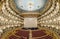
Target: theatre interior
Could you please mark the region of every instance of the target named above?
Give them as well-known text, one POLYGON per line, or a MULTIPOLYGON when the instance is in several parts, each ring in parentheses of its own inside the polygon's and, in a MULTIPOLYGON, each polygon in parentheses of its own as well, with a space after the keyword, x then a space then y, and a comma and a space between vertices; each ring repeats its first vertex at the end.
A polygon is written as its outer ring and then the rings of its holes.
POLYGON ((60 39, 60 0, 0 0, 0 39, 60 39))

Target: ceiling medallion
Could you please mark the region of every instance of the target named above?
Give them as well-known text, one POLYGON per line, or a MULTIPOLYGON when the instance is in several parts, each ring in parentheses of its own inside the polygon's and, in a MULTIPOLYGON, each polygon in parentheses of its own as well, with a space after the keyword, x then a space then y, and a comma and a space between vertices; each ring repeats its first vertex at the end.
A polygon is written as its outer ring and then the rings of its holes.
POLYGON ((34 11, 43 9, 43 8, 47 2, 47 0, 14 0, 14 2, 16 6, 19 10, 30 11, 34 11))
POLYGON ((26 12, 43 12, 43 11, 48 9, 51 5, 50 2, 53 2, 51 0, 47 1, 49 0, 25 0, 27 1, 21 0, 9 0, 9 5, 11 6, 8 6, 14 10, 14 11, 23 13, 26 12), (17 2, 18 2, 18 3, 17 4, 17 2), (46 9, 46 7, 47 7, 47 8, 46 9))

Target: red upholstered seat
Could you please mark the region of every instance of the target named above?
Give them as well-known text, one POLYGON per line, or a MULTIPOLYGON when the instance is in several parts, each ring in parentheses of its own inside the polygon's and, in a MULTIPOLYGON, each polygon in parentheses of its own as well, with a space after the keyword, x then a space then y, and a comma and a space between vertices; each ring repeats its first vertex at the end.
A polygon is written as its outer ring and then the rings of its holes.
POLYGON ((0 38, 1 39, 1 35, 0 38))
POLYGON ((52 37, 51 35, 46 33, 46 30, 32 30, 32 32, 25 30, 15 30, 14 35, 10 35, 9 38, 10 39, 29 39, 30 38, 30 34, 32 34, 32 39, 53 39, 53 35, 52 37))
POLYGON ((16 35, 26 37, 30 36, 29 35, 29 31, 20 30, 16 30, 15 36, 16 35))
POLYGON ((32 31, 32 37, 40 37, 46 35, 45 30, 40 30, 36 31, 32 31))
POLYGON ((34 39, 53 39, 53 37, 49 35, 48 36, 37 38, 34 39))
POLYGON ((8 38, 11 39, 26 39, 26 37, 24 37, 20 36, 20 37, 13 35, 12 35, 8 38))
POLYGON ((19 39, 19 37, 14 36, 16 35, 12 35, 8 37, 10 38, 8 39, 19 39))
POLYGON ((49 36, 46 36, 42 38, 39 39, 53 39, 53 37, 48 35, 49 36))

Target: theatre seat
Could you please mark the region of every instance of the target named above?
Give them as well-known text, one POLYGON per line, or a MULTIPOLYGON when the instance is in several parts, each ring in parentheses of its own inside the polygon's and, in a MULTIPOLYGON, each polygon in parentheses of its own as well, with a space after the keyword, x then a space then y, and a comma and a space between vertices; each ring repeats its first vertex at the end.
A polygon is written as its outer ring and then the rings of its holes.
POLYGON ((9 34, 4 34, 7 36, 3 36, 2 39, 7 39, 5 38, 10 39, 32 39, 30 38, 35 39, 53 39, 57 38, 55 39, 59 38, 52 32, 48 30, 43 29, 39 30, 26 30, 20 29, 16 29, 16 30, 9 32, 7 33, 9 34))
POLYGON ((45 30, 40 30, 36 31, 32 31, 32 37, 40 37, 46 35, 45 30))
POLYGON ((34 39, 53 39, 53 37, 49 35, 43 37, 39 37, 35 38, 37 37, 33 38, 34 39))
POLYGON ((28 37, 29 35, 29 31, 21 30, 16 30, 16 31, 15 35, 19 36, 28 37))
POLYGON ((20 39, 14 35, 10 35, 12 36, 9 36, 9 39, 20 39))
POLYGON ((28 39, 26 37, 20 36, 11 35, 10 37, 9 35, 9 39, 28 39))
POLYGON ((0 38, 1 39, 1 35, 0 38))

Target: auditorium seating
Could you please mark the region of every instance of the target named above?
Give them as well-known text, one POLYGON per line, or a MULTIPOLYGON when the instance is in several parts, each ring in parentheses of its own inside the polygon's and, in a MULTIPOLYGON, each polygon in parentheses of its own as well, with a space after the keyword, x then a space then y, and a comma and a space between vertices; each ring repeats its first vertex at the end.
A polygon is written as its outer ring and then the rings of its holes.
POLYGON ((23 30, 18 29, 13 32, 15 33, 10 35, 9 34, 8 39, 31 39, 29 38, 36 39, 54 39, 51 32, 49 35, 47 32, 49 31, 42 29, 44 30, 30 30, 32 31, 28 30, 25 30, 21 29, 23 30))
POLYGON ((53 39, 53 37, 49 35, 43 37, 33 38, 34 39, 53 39))
POLYGON ((11 39, 17 39, 19 37, 14 36, 16 35, 12 35, 8 38, 11 39))
POLYGON ((1 35, 0 38, 1 39, 1 35))
POLYGON ((20 30, 16 30, 16 31, 15 35, 18 36, 19 36, 22 37, 20 36, 27 38, 29 35, 29 31, 20 30))
POLYGON ((26 39, 26 37, 22 37, 21 35, 20 37, 18 36, 12 35, 8 38, 11 39, 26 39))
POLYGON ((36 31, 32 31, 32 37, 40 37, 46 35, 45 30, 40 30, 36 31))

